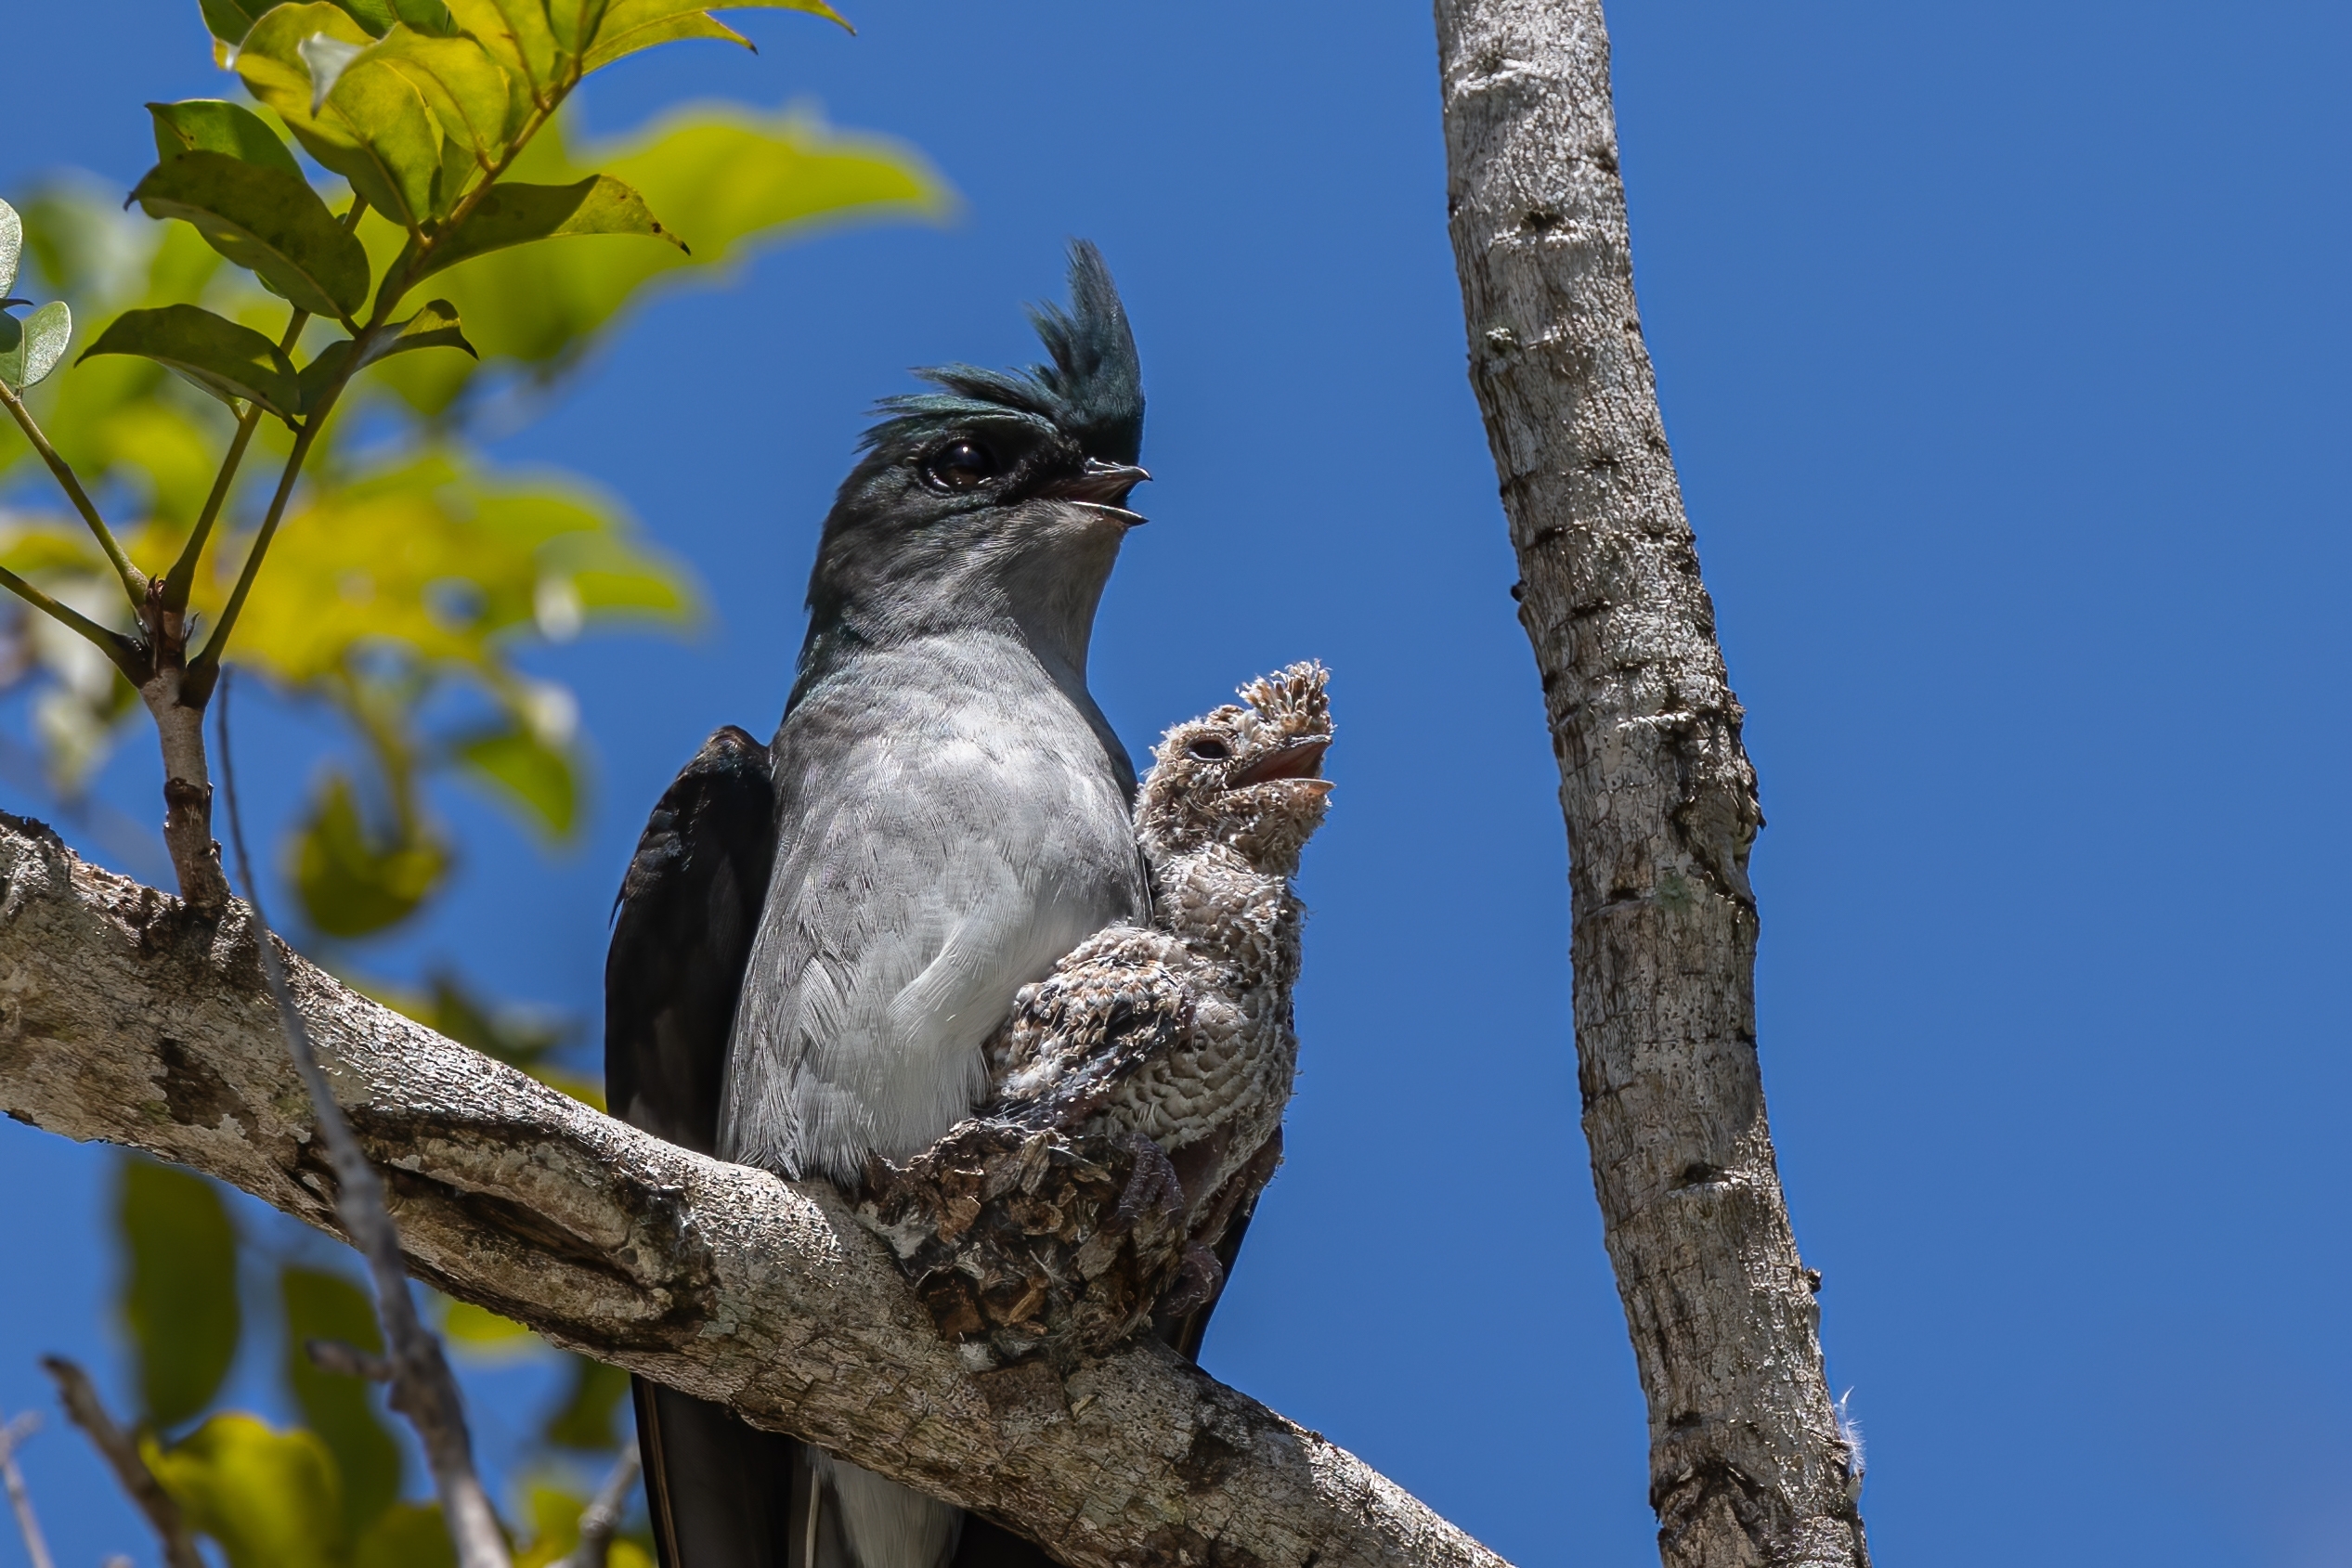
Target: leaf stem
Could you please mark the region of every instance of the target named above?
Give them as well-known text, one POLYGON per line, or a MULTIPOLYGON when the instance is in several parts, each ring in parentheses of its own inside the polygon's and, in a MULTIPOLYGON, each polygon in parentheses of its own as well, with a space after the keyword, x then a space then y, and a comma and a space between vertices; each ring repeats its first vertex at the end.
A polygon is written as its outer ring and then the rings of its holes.
POLYGON ((129 560, 69 464, 54 448, 15 391, 0 381, 0 403, 4 403, 86 523, 108 559, 118 574, 136 612, 145 605, 148 580, 129 560))
POLYGON ((331 402, 297 427, 297 434, 269 507, 217 625, 207 638, 200 654, 188 663, 182 700, 201 706, 209 696, 228 639, 251 592, 264 559, 280 524, 304 463, 331 408, 331 402))
MULTIPOLYGON (((258 405, 250 404, 238 421, 236 431, 197 523, 178 557, 165 576, 162 604, 166 613, 176 616, 185 611, 203 549, 224 506, 253 434, 263 414, 258 405)), ((281 353, 291 353, 311 317, 310 313, 296 306, 279 344, 281 353)), ((341 224, 345 234, 354 231, 367 208, 366 199, 356 192, 341 224)))
POLYGON ((93 620, 55 599, 12 571, 0 566, 0 585, 98 647, 125 676, 136 682, 145 673, 137 663, 136 647, 131 639, 93 620))

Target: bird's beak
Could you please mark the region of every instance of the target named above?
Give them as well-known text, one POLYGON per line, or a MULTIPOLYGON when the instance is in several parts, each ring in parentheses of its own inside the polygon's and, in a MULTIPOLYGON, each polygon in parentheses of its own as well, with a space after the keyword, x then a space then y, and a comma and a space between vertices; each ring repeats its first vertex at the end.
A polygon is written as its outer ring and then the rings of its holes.
POLYGON ((1327 736, 1287 740, 1264 756, 1246 765, 1229 782, 1228 787, 1239 787, 1280 779, 1313 779, 1331 743, 1327 736))
POLYGON ((1077 473, 1049 482, 1041 489, 1044 495, 1100 506, 1124 512, 1133 526, 1145 519, 1125 510, 1124 503, 1134 486, 1151 478, 1141 467, 1088 458, 1077 473))

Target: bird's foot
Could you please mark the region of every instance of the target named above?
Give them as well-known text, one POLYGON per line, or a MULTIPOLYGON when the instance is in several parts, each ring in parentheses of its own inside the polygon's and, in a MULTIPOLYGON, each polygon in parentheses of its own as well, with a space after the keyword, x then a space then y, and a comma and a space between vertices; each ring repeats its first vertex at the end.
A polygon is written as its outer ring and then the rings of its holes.
POLYGON ((1215 1254, 1198 1242, 1188 1242, 1177 1278, 1160 1302, 1156 1313, 1163 1318, 1180 1319, 1216 1300, 1225 1280, 1225 1269, 1215 1254))
POLYGON ((1147 1217, 1163 1220, 1182 1214, 1185 1199, 1181 1182, 1167 1154, 1157 1142, 1137 1133, 1128 1140, 1127 1147, 1134 1156, 1134 1167, 1114 1212, 1113 1225, 1119 1231, 1132 1230, 1147 1217))

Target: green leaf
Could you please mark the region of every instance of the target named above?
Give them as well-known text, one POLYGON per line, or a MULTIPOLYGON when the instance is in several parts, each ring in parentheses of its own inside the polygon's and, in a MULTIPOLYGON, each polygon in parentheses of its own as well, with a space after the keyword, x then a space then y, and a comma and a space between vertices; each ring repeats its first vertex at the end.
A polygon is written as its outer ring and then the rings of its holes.
POLYGON ((539 97, 556 80, 556 46, 542 0, 448 0, 448 7, 458 25, 487 50, 539 97))
MULTIPOLYGON (((401 1503, 389 1510, 357 1543, 352 1554, 351 1568, 458 1568, 454 1549, 437 1503, 401 1503)), ((621 1568, 617 1560, 609 1568, 621 1568)))
POLYGON ((274 6, 277 0, 199 0, 201 14, 210 32, 223 43, 234 47, 243 40, 255 21, 274 6))
POLYGON ((388 71, 358 61, 339 73, 323 101, 318 101, 308 55, 320 55, 318 41, 366 48, 373 40, 347 13, 328 0, 313 0, 308 4, 278 6, 254 26, 236 57, 235 68, 249 89, 279 117, 315 159, 344 178, 380 212, 416 233, 431 213, 440 178, 443 139, 439 124, 411 84, 388 71))
POLYGON ((141 1445, 144 1458, 161 1484, 179 1504, 190 1527, 219 1543, 231 1568, 341 1568, 346 1536, 343 1529, 340 1478, 330 1452, 316 1433, 299 1429, 279 1432, 251 1415, 229 1413, 213 1417, 186 1440, 164 1450, 149 1441, 141 1445))
POLYGON ((351 784, 343 774, 330 774, 296 844, 294 876, 296 889, 309 922, 326 935, 347 939, 370 935, 407 918, 439 884, 451 864, 447 849, 420 833, 406 842, 371 834, 362 821, 351 784))
POLYGON ((217 1188, 205 1178, 135 1157, 122 1163, 116 1214, 126 1264, 118 1304, 136 1353, 143 1418, 157 1429, 174 1428, 199 1414, 216 1393, 235 1357, 241 1328, 237 1280, 236 1234, 217 1188))
POLYGON ((151 115, 159 159, 166 162, 192 150, 223 154, 302 180, 302 172, 291 150, 264 120, 240 105, 220 99, 193 99, 172 103, 151 102, 146 105, 151 115))
POLYGON ((537 1354, 545 1345, 530 1328, 475 1304, 448 1298, 441 1321, 441 1331, 453 1346, 470 1354, 478 1354, 494 1360, 506 1360, 521 1354, 537 1354))
POLYGON ((453 746, 453 754, 470 771, 558 839, 569 836, 576 824, 579 793, 573 762, 564 751, 547 744, 526 724, 477 734, 453 746))
POLYGON ((621 1438, 615 1419, 630 1386, 628 1372, 579 1355, 572 1355, 572 1381, 565 1401, 551 1412, 541 1431, 546 1441, 561 1447, 600 1452, 618 1447, 621 1438))
MULTIPOLYGON (((450 347, 475 356, 475 350, 464 336, 454 307, 446 300, 433 300, 406 320, 387 326, 369 336, 369 347, 357 367, 358 370, 392 356, 423 348, 450 347)), ((344 374, 344 366, 349 361, 356 340, 344 339, 330 344, 298 373, 302 412, 312 413, 322 404, 327 388, 344 374)))
POLYGON ((359 1378, 328 1372, 315 1365, 304 1348, 311 1338, 339 1341, 371 1354, 382 1354, 383 1341, 372 1300, 361 1288, 340 1275, 290 1267, 280 1272, 279 1287, 285 1324, 284 1371, 287 1386, 308 1428, 318 1434, 332 1456, 343 1481, 343 1520, 348 1536, 355 1538, 399 1497, 402 1477, 402 1452, 378 1413, 373 1384, 359 1378))
POLYGON ((548 18, 557 45, 576 58, 585 55, 594 41, 610 0, 545 0, 548 18))
POLYGON ((5 201, 0 200, 0 297, 7 296, 14 284, 19 268, 23 240, 21 221, 15 209, 5 201))
POLYGON ((71 340, 71 319, 69 306, 61 300, 39 307, 20 322, 0 311, 0 380, 19 393, 45 380, 62 356, 71 340))
POLYGON ((620 181, 600 174, 565 187, 502 183, 493 188, 461 225, 450 229, 435 247, 416 277, 420 279, 480 254, 548 238, 593 235, 633 235, 663 240, 685 253, 686 245, 658 224, 637 191, 620 181))
POLYGON ((824 0, 734 0, 714 7, 706 0, 611 0, 594 44, 582 61, 584 71, 591 71, 630 54, 673 40, 702 38, 732 42, 751 49, 750 41, 708 15, 712 9, 756 8, 789 9, 820 16, 854 33, 854 29, 824 0))
MULTIPOLYGON (((530 110, 528 96, 516 90, 509 73, 483 45, 470 37, 431 37, 402 25, 394 29, 367 53, 366 58, 402 75, 434 110, 448 138, 469 149, 471 160, 486 169, 496 163, 530 110)), ((446 194, 454 200, 454 186, 446 194)))
POLYGON ((223 256, 256 274, 276 292, 305 311, 347 321, 365 305, 370 279, 369 260, 360 240, 345 230, 305 179, 216 151, 192 150, 157 165, 130 194, 152 218, 178 218, 194 226, 223 256))
MULTIPOLYGON (((952 199, 916 154, 886 141, 833 132, 803 116, 700 109, 671 115, 630 140, 566 154, 556 125, 540 132, 520 156, 513 178, 536 182, 578 179, 587 161, 636 188, 666 227, 693 241, 691 258, 670 246, 603 244, 526 246, 478 255, 435 276, 430 286, 457 305, 483 357, 559 369, 620 312, 656 287, 695 278, 720 280, 728 266, 823 223, 931 215, 946 211, 952 199)), ((445 409, 471 378, 473 365, 451 355, 409 358, 377 372, 379 380, 426 414, 445 409)), ((362 227, 382 272, 393 267, 399 241, 390 225, 370 223, 362 227)))
POLYGON ((120 316, 81 356, 83 360, 108 354, 132 354, 157 361, 224 401, 251 400, 290 421, 299 405, 299 389, 292 364, 272 342, 259 333, 193 305, 176 305, 158 308, 128 311, 120 316))
POLYGON ((394 26, 398 19, 387 0, 336 0, 337 4, 371 35, 381 37, 394 26))

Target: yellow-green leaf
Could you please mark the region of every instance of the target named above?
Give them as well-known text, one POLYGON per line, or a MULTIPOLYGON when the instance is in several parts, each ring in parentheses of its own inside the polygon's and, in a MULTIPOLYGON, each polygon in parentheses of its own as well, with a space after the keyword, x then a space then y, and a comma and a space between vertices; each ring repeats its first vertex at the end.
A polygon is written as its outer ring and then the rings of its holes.
POLYGON ((6 297, 13 288, 19 266, 23 239, 21 221, 16 210, 0 200, 0 297, 6 297))
POLYGON ((339 773, 330 774, 295 844, 294 884, 309 923, 327 935, 347 939, 368 936, 407 917, 429 896, 449 868, 447 848, 419 831, 404 840, 372 832, 364 822, 349 780, 339 773))
MULTIPOLYGON (((437 116, 448 137, 468 148, 470 159, 486 169, 497 162, 531 108, 526 94, 518 91, 507 71, 483 45, 470 37, 430 37, 403 24, 395 28, 367 52, 365 59, 383 65, 410 81, 437 116)), ((444 194, 453 201, 458 191, 450 188, 444 194)))
POLYGON ((543 239, 578 236, 640 236, 662 240, 684 253, 687 246, 655 219, 640 193, 619 180, 600 174, 565 187, 501 183, 491 189, 462 223, 447 231, 416 276, 421 279, 477 255, 543 239))
POLYGON ((751 48, 749 41, 708 14, 715 9, 757 8, 788 9, 823 17, 853 32, 854 29, 824 0, 732 0, 716 6, 704 0, 611 0, 593 45, 583 59, 583 70, 591 71, 627 56, 669 41, 697 38, 728 41, 751 48))
POLYGON ((220 254, 257 274, 275 292, 313 314, 347 320, 364 305, 370 280, 369 258, 359 240, 343 227, 304 178, 218 151, 189 149, 152 169, 130 194, 152 218, 179 218, 196 227, 220 254))
POLYGON ((234 47, 245 37, 255 21, 274 6, 275 0, 200 0, 201 12, 209 31, 223 43, 234 47))
POLYGON ((323 1370, 306 1354, 305 1344, 314 1338, 340 1341, 371 1354, 382 1354, 383 1341, 372 1300, 358 1285, 339 1275, 289 1266, 279 1273, 279 1289, 285 1329, 283 1371, 288 1388, 310 1430, 328 1446, 343 1482, 342 1512, 347 1536, 355 1538, 394 1503, 401 1489, 403 1459, 400 1448, 377 1411, 375 1385, 364 1379, 323 1370))
POLYGON ((592 45, 610 0, 544 0, 551 29, 559 47, 574 57, 584 56, 592 45))
POLYGON ((577 1354, 570 1356, 572 1376, 565 1398, 549 1414, 541 1432, 547 1441, 559 1446, 596 1452, 616 1448, 621 1440, 616 1419, 630 1390, 628 1372, 577 1354))
POLYGON ((0 382, 19 392, 43 381, 61 359, 71 336, 71 316, 66 303, 58 301, 41 306, 20 321, 0 310, 0 382))
POLYGON ((453 754, 474 777, 490 785, 504 802, 521 809, 526 817, 557 838, 568 837, 576 824, 579 791, 573 761, 564 751, 547 744, 526 726, 519 724, 477 734, 453 746, 453 754))
POLYGON ((141 1445, 149 1468, 180 1507, 190 1527, 220 1544, 230 1568, 341 1568, 345 1548, 340 1479, 330 1453, 317 1434, 301 1428, 279 1432, 250 1414, 231 1413, 213 1417, 187 1439, 166 1449, 149 1441, 141 1445))
POLYGON ((268 338, 198 306, 179 305, 127 312, 117 317, 81 357, 115 354, 136 355, 164 365, 225 402, 248 399, 282 417, 291 418, 298 405, 298 390, 292 364, 268 338))
MULTIPOLYGON (((402 1503, 386 1511, 358 1542, 352 1554, 351 1568, 457 1568, 454 1549, 437 1503, 402 1503)), ((617 1557, 608 1563, 608 1568, 625 1568, 617 1557)))
POLYGON ((136 1353, 143 1418, 158 1429, 170 1429, 198 1415, 215 1394, 234 1359, 241 1330, 234 1228, 216 1187, 208 1179, 136 1157, 123 1162, 117 1207, 125 1266, 119 1306, 136 1353))
MULTIPOLYGON (((465 338, 454 306, 445 300, 433 300, 407 318, 367 335, 368 347, 357 366, 360 370, 391 356, 431 347, 449 347, 475 356, 475 351, 465 338)), ((322 405, 326 391, 343 373, 357 340, 344 339, 328 345, 299 374, 302 410, 308 414, 322 405)))
POLYGON ((534 90, 536 99, 542 99, 556 79, 556 46, 542 0, 448 0, 448 8, 459 27, 487 48, 500 62, 534 90))
POLYGON ((291 150, 266 122, 243 106, 220 99, 193 99, 172 103, 150 102, 146 106, 151 114, 159 159, 167 162, 190 151, 201 150, 224 154, 301 179, 302 172, 291 150))
POLYGON ((439 123, 410 83, 385 69, 357 58, 333 80, 332 88, 319 103, 305 45, 314 56, 320 41, 365 49, 374 41, 344 9, 324 0, 279 6, 257 21, 236 58, 236 69, 249 89, 274 111, 319 162, 345 177, 375 208, 415 232, 433 213, 441 178, 444 140, 439 123))

